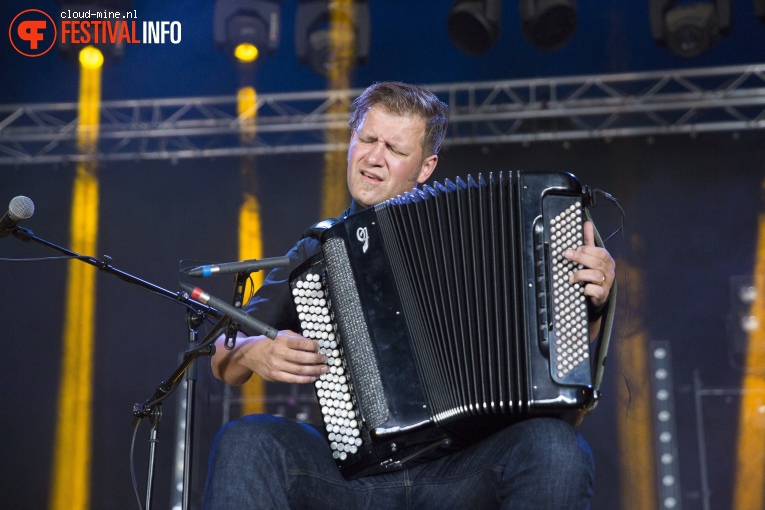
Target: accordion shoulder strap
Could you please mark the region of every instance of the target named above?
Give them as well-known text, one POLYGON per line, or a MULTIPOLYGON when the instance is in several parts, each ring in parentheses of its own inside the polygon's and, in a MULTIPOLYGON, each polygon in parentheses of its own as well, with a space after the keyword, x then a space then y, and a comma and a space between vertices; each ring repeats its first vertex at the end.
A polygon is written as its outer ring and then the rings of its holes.
POLYGON ((310 237, 320 241, 321 234, 326 230, 336 224, 341 222, 341 219, 337 218, 329 218, 316 223, 304 231, 301 238, 306 238, 310 237))
POLYGON ((304 231, 301 238, 313 238, 317 240, 320 240, 322 233, 326 230, 346 219, 351 213, 354 207, 354 203, 352 203, 351 207, 345 210, 339 218, 329 218, 316 223, 304 231))
MULTIPOLYGON (((614 279, 606 309, 602 316, 602 321, 596 353, 596 363, 593 384, 595 390, 599 391, 602 382, 607 354, 615 315, 617 291, 617 283, 614 279)), ((594 228, 595 243, 597 246, 604 247, 604 243, 598 231, 594 228)), ((585 209, 586 218, 591 221, 590 213, 585 209)))

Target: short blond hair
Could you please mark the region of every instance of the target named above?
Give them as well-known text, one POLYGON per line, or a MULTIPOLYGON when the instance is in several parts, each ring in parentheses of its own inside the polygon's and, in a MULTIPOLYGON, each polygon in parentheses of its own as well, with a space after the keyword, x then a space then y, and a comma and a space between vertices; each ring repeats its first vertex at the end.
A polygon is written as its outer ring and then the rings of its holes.
POLYGON ((380 106, 393 114, 401 116, 419 116, 425 121, 425 131, 421 145, 425 156, 437 154, 445 137, 448 121, 448 106, 437 98, 432 92, 422 86, 407 84, 399 82, 379 82, 370 86, 357 98, 352 103, 348 124, 354 129, 358 129, 369 110, 375 106, 380 106))

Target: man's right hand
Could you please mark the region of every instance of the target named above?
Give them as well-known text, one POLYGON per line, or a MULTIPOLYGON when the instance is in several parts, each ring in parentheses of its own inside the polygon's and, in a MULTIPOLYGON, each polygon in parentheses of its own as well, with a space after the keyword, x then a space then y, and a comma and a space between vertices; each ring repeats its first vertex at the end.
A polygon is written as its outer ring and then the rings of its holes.
POLYGON ((247 337, 241 334, 237 337, 235 349, 227 350, 224 346, 224 337, 219 338, 216 343, 216 352, 211 361, 213 373, 216 377, 231 385, 242 385, 255 373, 265 380, 290 383, 311 383, 328 370, 326 355, 318 353, 318 343, 291 331, 280 331, 275 339, 262 336, 247 337))

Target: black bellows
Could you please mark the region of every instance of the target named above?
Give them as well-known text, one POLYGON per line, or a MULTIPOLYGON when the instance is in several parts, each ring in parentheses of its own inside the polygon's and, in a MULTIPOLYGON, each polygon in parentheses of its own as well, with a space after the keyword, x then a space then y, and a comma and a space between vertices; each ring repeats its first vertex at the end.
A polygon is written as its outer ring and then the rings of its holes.
POLYGON ((388 251, 391 265, 410 329, 418 339, 414 347, 434 415, 448 422, 451 415, 513 412, 524 399, 519 395, 520 383, 526 376, 520 368, 509 374, 509 367, 521 367, 522 345, 506 341, 519 335, 519 270, 513 250, 518 233, 510 186, 505 174, 499 174, 497 182, 468 179, 427 188, 420 200, 405 196, 378 208, 377 214, 388 251))

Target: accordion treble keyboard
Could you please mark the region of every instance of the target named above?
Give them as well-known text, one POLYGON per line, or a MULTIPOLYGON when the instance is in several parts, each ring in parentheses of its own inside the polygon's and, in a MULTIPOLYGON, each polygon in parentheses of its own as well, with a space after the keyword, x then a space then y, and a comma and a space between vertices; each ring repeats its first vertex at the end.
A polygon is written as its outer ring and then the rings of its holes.
POLYGON ((316 393, 324 423, 323 424, 335 460, 344 461, 351 455, 356 454, 362 445, 360 415, 343 355, 343 351, 336 332, 336 325, 332 321, 331 303, 328 298, 326 286, 326 276, 316 272, 307 272, 292 283, 292 293, 301 324, 302 336, 318 341, 319 351, 326 355, 329 368, 327 374, 322 374, 315 383, 316 393))

